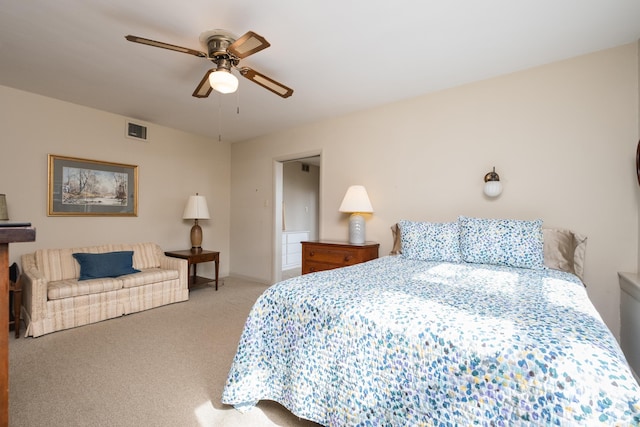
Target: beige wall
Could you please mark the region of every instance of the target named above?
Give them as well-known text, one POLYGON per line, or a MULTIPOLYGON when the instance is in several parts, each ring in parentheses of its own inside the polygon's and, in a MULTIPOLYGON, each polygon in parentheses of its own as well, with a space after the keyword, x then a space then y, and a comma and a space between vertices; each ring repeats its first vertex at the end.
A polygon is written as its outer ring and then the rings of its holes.
MULTIPOLYGON (((43 247, 71 247, 109 243, 155 241, 167 250, 190 248, 189 233, 192 222, 181 219, 188 196, 197 192, 206 196, 212 219, 200 222, 203 229, 203 247, 221 251, 221 275, 227 275, 229 270, 229 229, 230 149, 228 144, 148 123, 150 142, 142 142, 125 137, 125 118, 120 116, 0 86, 0 128, 2 132, 0 162, 0 193, 6 193, 10 219, 30 221, 36 228, 36 242, 10 245, 10 261, 19 261, 19 255, 43 247), (138 165, 139 169, 139 204, 137 217, 47 217, 47 157, 51 154, 138 165)), ((213 264, 209 263, 198 267, 199 274, 208 275, 213 274, 213 264)))
POLYGON ((634 169, 635 149, 639 134, 638 47, 636 43, 440 92, 232 145, 231 154, 231 273, 268 282, 272 280, 273 208, 264 201, 273 199, 273 160, 306 152, 321 152, 320 238, 347 240, 348 216, 337 211, 348 185, 365 184, 375 211, 367 221, 367 239, 380 242, 382 255, 391 251, 390 225, 401 219, 451 221, 462 215, 500 218, 543 219, 546 226, 570 228, 589 236, 585 276, 589 295, 615 335, 619 330, 619 302, 618 271, 638 271, 638 191, 634 169), (494 165, 503 180, 504 192, 498 200, 487 200, 482 193, 483 177, 494 165))

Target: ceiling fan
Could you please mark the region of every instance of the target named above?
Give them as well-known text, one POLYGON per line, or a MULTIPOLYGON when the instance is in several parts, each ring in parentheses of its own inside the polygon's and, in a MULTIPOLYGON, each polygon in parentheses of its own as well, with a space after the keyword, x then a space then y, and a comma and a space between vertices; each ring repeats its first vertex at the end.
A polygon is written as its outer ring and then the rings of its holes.
POLYGON ((211 60, 217 67, 207 71, 191 96, 202 98, 207 98, 213 89, 222 93, 232 93, 237 89, 238 80, 231 72, 232 68, 236 68, 241 75, 259 85, 286 99, 294 93, 292 89, 248 67, 239 66, 240 60, 245 58, 270 46, 266 39, 253 31, 249 31, 239 38, 224 30, 217 29, 202 33, 199 38, 202 45, 207 48, 207 53, 192 49, 140 37, 131 35, 124 37, 129 41, 180 52, 211 60))

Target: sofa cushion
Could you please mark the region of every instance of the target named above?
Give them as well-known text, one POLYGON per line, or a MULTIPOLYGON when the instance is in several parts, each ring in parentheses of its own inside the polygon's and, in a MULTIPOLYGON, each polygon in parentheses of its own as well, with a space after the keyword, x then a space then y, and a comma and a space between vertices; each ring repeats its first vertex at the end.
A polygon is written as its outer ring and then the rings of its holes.
POLYGON ((55 281, 69 279, 77 279, 80 275, 80 268, 79 264, 72 255, 74 253, 102 253, 118 251, 133 251, 133 267, 139 270, 156 267, 160 267, 160 256, 164 256, 163 252, 157 244, 149 242, 150 243, 122 244, 111 244, 105 245, 70 248, 54 249, 40 249, 36 250, 34 255, 37 268, 44 276, 49 281, 55 281))
POLYGON ((35 251, 35 255, 36 267, 44 276, 49 281, 56 281, 70 279, 78 279, 80 272, 79 263, 73 258, 72 253, 79 252, 86 252, 99 253, 97 246, 95 251, 88 248, 45 249, 39 249, 35 251))
POLYGON ((160 267, 160 256, 164 256, 164 253, 158 245, 154 243, 137 243, 133 244, 115 244, 109 245, 109 251, 133 251, 133 267, 140 270, 151 268, 160 267))
POLYGON ((139 272, 139 270, 133 268, 132 263, 133 251, 117 251, 97 254, 89 253, 73 253, 73 257, 77 260, 80 265, 80 273, 79 280, 84 280, 109 277, 116 277, 139 272))
POLYGON ((117 290, 122 288, 122 280, 115 278, 100 278, 89 280, 79 281, 76 279, 68 279, 49 282, 47 286, 47 296, 48 300, 54 300, 99 293, 117 290))
POLYGON ((149 268, 141 271, 137 273, 119 277, 122 282, 124 288, 130 288, 144 285, 172 280, 179 278, 179 272, 176 270, 169 270, 157 268, 149 268))

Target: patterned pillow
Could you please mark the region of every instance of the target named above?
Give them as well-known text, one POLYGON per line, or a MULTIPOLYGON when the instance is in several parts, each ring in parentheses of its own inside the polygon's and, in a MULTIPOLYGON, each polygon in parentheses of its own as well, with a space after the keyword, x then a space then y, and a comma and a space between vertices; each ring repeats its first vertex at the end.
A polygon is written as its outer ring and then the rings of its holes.
POLYGON ((489 219, 471 218, 460 216, 458 220, 460 227, 460 247, 462 258, 465 262, 501 265, 533 269, 544 269, 542 220, 527 221, 523 220, 489 219))
POLYGON ((460 262, 461 258, 459 246, 459 226, 457 222, 445 223, 415 222, 406 220, 401 220, 398 224, 400 231, 402 254, 404 258, 429 261, 456 262, 460 262))

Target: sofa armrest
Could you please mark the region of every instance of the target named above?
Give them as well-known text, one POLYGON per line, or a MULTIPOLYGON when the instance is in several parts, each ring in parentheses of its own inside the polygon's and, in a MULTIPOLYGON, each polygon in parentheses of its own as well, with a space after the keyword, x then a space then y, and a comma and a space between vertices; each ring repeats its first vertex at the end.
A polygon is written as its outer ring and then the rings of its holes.
POLYGON ((22 255, 21 259, 22 267, 22 302, 23 306, 29 314, 31 321, 36 322, 46 317, 47 313, 47 309, 46 305, 47 301, 48 281, 41 271, 37 270, 34 253, 22 255))
POLYGON ((163 253, 159 255, 160 268, 166 269, 177 270, 179 273, 179 277, 180 283, 185 287, 183 288, 188 289, 188 261, 184 259, 172 257, 167 256, 163 253))

